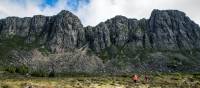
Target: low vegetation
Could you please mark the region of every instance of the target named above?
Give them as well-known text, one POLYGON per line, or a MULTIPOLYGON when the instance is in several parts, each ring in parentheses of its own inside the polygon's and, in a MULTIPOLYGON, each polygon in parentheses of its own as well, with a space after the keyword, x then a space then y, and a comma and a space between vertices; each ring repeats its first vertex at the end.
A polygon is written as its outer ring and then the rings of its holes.
POLYGON ((191 74, 176 73, 172 73, 168 74, 166 73, 164 74, 160 74, 148 75, 149 80, 147 81, 145 81, 143 75, 140 76, 140 80, 136 83, 135 83, 131 80, 131 76, 117 76, 119 77, 113 76, 115 77, 109 76, 87 77, 55 77, 51 78, 45 77, 25 77, 20 75, 6 74, 1 74, 0 81, 0 88, 200 88, 200 75, 199 73, 191 74))

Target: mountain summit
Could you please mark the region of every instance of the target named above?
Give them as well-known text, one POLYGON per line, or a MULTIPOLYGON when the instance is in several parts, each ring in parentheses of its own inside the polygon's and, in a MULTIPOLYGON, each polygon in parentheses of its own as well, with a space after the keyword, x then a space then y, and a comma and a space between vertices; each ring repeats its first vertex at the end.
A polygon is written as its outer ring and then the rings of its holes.
POLYGON ((70 72, 81 73, 101 73, 120 74, 136 72, 148 72, 146 71, 154 72, 158 71, 162 72, 183 71, 183 72, 196 71, 200 70, 200 50, 200 27, 195 23, 183 12, 176 10, 153 10, 153 11, 149 19, 143 19, 139 20, 135 19, 130 19, 123 16, 117 16, 99 24, 94 27, 89 26, 84 28, 78 17, 74 15, 70 11, 63 10, 55 16, 47 16, 37 15, 33 17, 17 18, 19 17, 9 17, 0 20, 0 49, 2 50, 0 53, 0 67, 6 68, 11 67, 17 68, 24 66, 29 69, 29 73, 32 73, 36 71, 44 71, 48 73, 54 72, 55 73, 66 73, 70 72))

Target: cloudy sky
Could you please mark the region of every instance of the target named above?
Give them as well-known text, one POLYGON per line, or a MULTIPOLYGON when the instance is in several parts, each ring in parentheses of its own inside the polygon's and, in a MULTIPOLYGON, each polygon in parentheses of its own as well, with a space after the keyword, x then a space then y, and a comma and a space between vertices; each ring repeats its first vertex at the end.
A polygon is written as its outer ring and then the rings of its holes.
POLYGON ((84 25, 84 26, 91 25, 93 26, 97 24, 102 21, 104 21, 115 16, 116 15, 122 15, 126 16, 130 18, 135 18, 139 19, 144 18, 149 18, 150 14, 153 9, 162 9, 160 10, 167 9, 175 9, 183 11, 193 20, 197 23, 200 24, 200 10, 199 12, 200 6, 200 0, 0 0, 0 18, 4 18, 8 16, 15 16, 24 17, 28 16, 28 17, 39 14, 42 15, 47 15, 49 16, 57 14, 59 12, 64 9, 72 12, 78 16, 81 20, 84 25))

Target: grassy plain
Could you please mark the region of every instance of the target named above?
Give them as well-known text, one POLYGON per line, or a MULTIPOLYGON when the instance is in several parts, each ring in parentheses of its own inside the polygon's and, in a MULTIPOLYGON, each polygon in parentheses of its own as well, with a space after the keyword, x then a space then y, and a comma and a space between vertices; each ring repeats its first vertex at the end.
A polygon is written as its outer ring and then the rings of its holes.
POLYGON ((149 81, 147 82, 145 81, 143 76, 140 76, 140 80, 137 84, 132 81, 130 76, 112 76, 84 77, 68 77, 70 76, 62 77, 27 77, 15 74, 1 74, 0 77, 0 88, 200 88, 200 74, 187 74, 175 73, 172 73, 168 74, 159 74, 149 75, 149 81))

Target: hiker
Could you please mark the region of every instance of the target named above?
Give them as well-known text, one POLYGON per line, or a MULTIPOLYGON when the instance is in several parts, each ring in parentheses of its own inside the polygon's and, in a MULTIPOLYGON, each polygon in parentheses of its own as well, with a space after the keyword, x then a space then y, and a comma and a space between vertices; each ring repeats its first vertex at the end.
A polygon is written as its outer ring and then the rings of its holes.
POLYGON ((133 75, 132 78, 132 80, 136 83, 139 79, 138 75, 133 75))
POLYGON ((148 82, 149 78, 147 75, 146 71, 144 74, 144 78, 145 82, 148 82))
POLYGON ((144 78, 146 82, 148 82, 148 78, 146 74, 145 74, 144 78))

